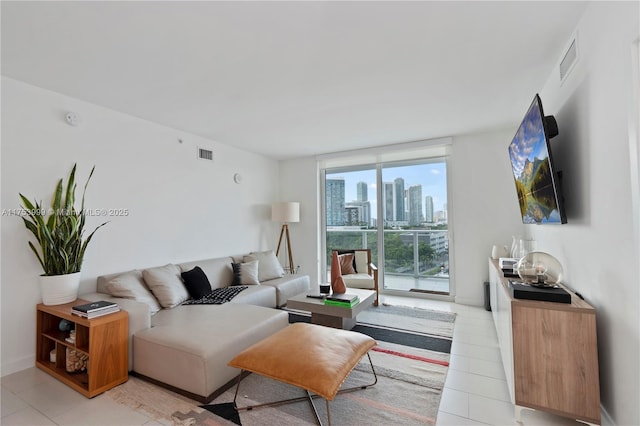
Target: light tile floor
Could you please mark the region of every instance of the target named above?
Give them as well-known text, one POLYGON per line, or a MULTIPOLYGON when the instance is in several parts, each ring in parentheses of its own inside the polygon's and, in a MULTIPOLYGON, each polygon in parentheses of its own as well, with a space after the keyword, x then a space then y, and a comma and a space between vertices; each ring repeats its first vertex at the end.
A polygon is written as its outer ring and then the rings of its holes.
MULTIPOLYGON (((448 302, 434 301, 385 295, 380 297, 383 303, 413 306, 431 309, 444 310, 457 313, 449 368, 436 425, 518 425, 514 418, 514 407, 509 401, 508 391, 499 353, 496 334, 490 313, 479 307, 464 306, 448 302)), ((34 367, 0 378, 1 392, 0 425, 144 425, 148 426, 165 424, 153 420, 127 407, 117 404, 103 394, 89 400, 45 373, 34 367)), ((522 415, 523 425, 574 425, 578 422, 543 413, 525 410, 522 415)))

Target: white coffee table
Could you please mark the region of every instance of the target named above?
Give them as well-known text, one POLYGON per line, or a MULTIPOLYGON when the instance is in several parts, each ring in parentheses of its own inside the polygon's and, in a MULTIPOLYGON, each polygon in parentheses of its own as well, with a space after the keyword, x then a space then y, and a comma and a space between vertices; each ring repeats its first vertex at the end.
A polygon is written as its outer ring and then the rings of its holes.
POLYGON ((358 295, 360 302, 352 307, 344 307, 324 304, 324 300, 306 297, 307 295, 315 291, 313 289, 308 292, 292 297, 287 300, 287 308, 311 312, 311 323, 348 330, 352 329, 356 323, 356 316, 365 309, 372 305, 375 300, 376 293, 372 290, 359 289, 353 288, 347 288, 346 294, 358 295))

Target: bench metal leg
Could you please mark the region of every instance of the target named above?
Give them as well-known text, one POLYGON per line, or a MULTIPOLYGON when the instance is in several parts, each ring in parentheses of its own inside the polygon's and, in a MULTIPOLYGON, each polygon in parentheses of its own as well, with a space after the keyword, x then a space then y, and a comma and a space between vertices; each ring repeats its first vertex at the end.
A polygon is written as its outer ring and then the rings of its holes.
MULTIPOLYGON (((233 405, 238 412, 243 411, 249 411, 256 408, 267 407, 272 407, 307 400, 310 402, 317 421, 320 426, 322 426, 322 422, 313 401, 316 398, 320 398, 321 396, 314 394, 312 395, 309 391, 305 389, 307 395, 305 396, 277 401, 241 407, 237 406, 237 398, 240 386, 240 383, 244 375, 245 370, 242 370, 240 375, 238 377, 236 389, 234 396, 233 405)), ((372 383, 339 390, 338 394, 346 393, 369 388, 377 384, 377 376, 369 353, 367 352, 368 359, 370 364, 374 380, 372 383)), ((325 399, 327 412, 328 425, 331 426, 330 401, 325 399)))

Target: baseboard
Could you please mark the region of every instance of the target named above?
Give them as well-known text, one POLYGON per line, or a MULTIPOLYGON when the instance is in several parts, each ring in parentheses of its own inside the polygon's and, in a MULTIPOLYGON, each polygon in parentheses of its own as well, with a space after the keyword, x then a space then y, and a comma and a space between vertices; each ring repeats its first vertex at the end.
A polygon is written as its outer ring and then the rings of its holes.
POLYGON ((467 297, 455 296, 455 303, 463 305, 467 305, 474 306, 484 307, 484 301, 476 298, 471 297, 467 297))
POLYGON ((33 354, 7 363, 3 363, 1 367, 1 376, 4 377, 4 376, 18 372, 35 366, 35 354, 33 354))

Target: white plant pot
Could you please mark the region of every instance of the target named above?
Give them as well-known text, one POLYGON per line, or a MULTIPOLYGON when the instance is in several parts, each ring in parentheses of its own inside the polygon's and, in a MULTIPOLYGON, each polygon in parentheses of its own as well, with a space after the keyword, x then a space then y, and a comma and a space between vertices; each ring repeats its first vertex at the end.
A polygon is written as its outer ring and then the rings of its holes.
POLYGON ((42 298, 44 305, 58 305, 71 302, 77 299, 77 297, 80 281, 80 272, 70 274, 51 276, 40 276, 40 281, 42 298))

